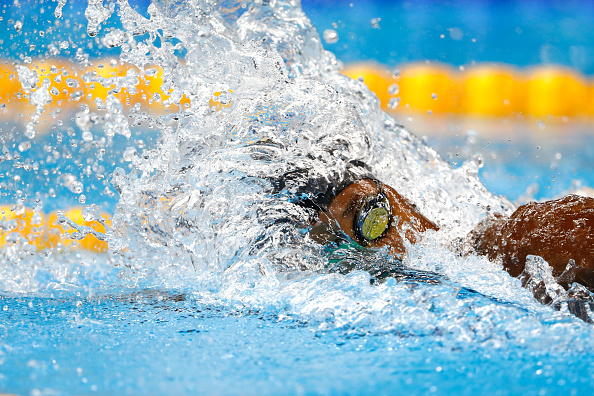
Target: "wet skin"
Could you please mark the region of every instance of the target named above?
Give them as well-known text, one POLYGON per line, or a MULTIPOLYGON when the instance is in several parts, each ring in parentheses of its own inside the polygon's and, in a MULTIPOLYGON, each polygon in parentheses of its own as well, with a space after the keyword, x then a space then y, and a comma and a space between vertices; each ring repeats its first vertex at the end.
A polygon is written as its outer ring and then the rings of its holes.
MULTIPOLYGON (((391 212, 391 219, 388 229, 384 235, 374 241, 365 241, 356 235, 354 226, 361 201, 369 195, 377 195, 380 191, 376 182, 369 179, 363 179, 349 185, 333 199, 326 212, 319 212, 320 223, 327 225, 336 222, 342 231, 354 240, 365 246, 378 248, 386 246, 390 253, 399 258, 405 253, 405 239, 414 244, 422 233, 428 230, 438 230, 437 226, 423 215, 407 200, 391 187, 384 184, 380 186, 382 191, 389 200, 391 212)), ((320 232, 315 232, 315 239, 320 241, 320 232)))
MULTIPOLYGON (((524 269, 527 255, 538 255, 545 259, 553 269, 553 275, 565 286, 576 280, 594 292, 594 199, 572 195, 560 199, 541 203, 531 203, 521 206, 508 218, 500 216, 485 221, 469 234, 469 240, 474 253, 486 255, 492 260, 501 260, 506 270, 513 276, 519 276, 524 269), (574 268, 569 273, 565 271, 570 259, 575 262, 574 268)), ((310 234, 314 240, 324 243, 330 240, 328 231, 337 226, 346 234, 361 245, 371 247, 386 247, 395 257, 400 258, 405 254, 405 239, 414 244, 426 230, 438 230, 437 226, 423 215, 408 201, 392 188, 369 179, 362 179, 348 186, 333 199, 326 211, 320 211, 319 218, 320 222, 313 227, 310 234), (366 197, 376 195, 381 192, 389 199, 391 214, 389 227, 382 236, 372 241, 364 240, 355 231, 356 218, 360 207, 366 197)))

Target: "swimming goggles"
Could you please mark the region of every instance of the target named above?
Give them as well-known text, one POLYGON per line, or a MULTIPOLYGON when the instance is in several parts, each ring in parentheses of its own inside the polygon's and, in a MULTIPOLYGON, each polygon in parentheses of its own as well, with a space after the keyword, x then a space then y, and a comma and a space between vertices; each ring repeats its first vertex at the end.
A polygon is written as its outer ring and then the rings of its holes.
POLYGON ((359 204, 353 227, 355 235, 360 242, 365 246, 369 243, 381 238, 390 228, 391 216, 391 210, 388 198, 384 195, 382 183, 374 179, 374 181, 379 191, 378 194, 370 195, 363 198, 359 204))

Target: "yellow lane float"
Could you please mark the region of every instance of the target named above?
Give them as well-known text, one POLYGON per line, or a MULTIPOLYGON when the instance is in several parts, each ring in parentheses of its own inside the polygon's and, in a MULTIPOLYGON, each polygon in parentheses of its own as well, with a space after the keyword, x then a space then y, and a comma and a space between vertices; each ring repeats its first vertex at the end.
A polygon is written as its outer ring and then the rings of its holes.
POLYGON ((4 246, 8 244, 21 243, 26 243, 32 245, 39 246, 43 244, 44 238, 44 218, 42 213, 35 212, 31 209, 6 205, 0 207, 0 246, 4 246))
POLYGON ((22 94, 22 87, 15 68, 12 64, 7 61, 0 62, 0 106, 2 106, 0 113, 3 117, 10 116, 14 116, 21 107, 21 102, 24 100, 20 97, 22 94))
MULTIPOLYGON (((345 67, 342 73, 354 79, 361 79, 375 93, 384 109, 395 112, 440 113, 455 113, 488 116, 502 116, 518 114, 539 117, 550 116, 557 117, 594 115, 594 88, 591 80, 570 69, 554 66, 540 66, 523 70, 500 64, 477 64, 461 70, 442 64, 425 62, 399 65, 399 73, 395 74, 386 67, 375 63, 350 64, 345 67)), ((84 103, 94 110, 99 106, 104 106, 109 93, 113 93, 126 108, 139 104, 145 109, 159 113, 165 111, 178 111, 178 106, 172 105, 167 108, 163 104, 170 96, 170 92, 163 92, 163 71, 159 66, 147 65, 142 71, 130 64, 122 64, 112 59, 93 59, 91 65, 86 68, 61 59, 44 59, 21 65, 38 74, 39 82, 32 87, 23 87, 19 80, 16 66, 8 61, 0 62, 0 115, 4 118, 27 118, 26 114, 31 112, 30 95, 42 87, 47 88, 51 99, 47 105, 64 109, 77 109, 84 103)), ((231 105, 228 100, 220 102, 222 92, 214 92, 208 102, 210 107, 218 111, 231 105)), ((180 103, 184 108, 190 105, 188 98, 184 96, 180 103)))
POLYGON ((464 73, 464 77, 462 90, 461 112, 480 115, 488 115, 501 116, 513 113, 519 113, 523 112, 523 105, 525 101, 525 83, 522 74, 512 68, 503 65, 493 64, 485 64, 470 68, 464 73))
POLYGON ((23 243, 34 246, 38 250, 58 248, 67 251, 77 249, 96 252, 105 252, 108 248, 107 242, 100 240, 90 232, 81 239, 77 239, 76 230, 67 223, 72 222, 80 228, 83 233, 95 231, 100 234, 104 234, 106 230, 104 223, 108 228, 111 224, 110 215, 101 213, 101 221, 93 220, 85 220, 82 208, 74 208, 67 211, 64 215, 66 222, 61 222, 56 212, 47 215, 28 208, 22 208, 7 206, 0 206, 0 248, 9 245, 23 243))
POLYGON ((75 103, 81 99, 82 93, 82 82, 76 68, 71 64, 62 61, 48 62, 39 62, 34 62, 34 63, 28 67, 37 73, 39 81, 34 90, 44 87, 48 88, 51 98, 50 106, 58 106, 62 108, 72 107, 75 103))
POLYGON ((454 70, 447 66, 438 64, 412 64, 400 67, 399 95, 401 99, 398 107, 403 110, 410 109, 421 112, 442 113, 448 113, 460 111, 460 77, 454 70))
POLYGON ((581 76, 569 69, 558 67, 546 67, 542 66, 531 70, 528 74, 526 86, 527 93, 525 113, 537 116, 572 116, 586 113, 590 92, 587 81, 581 76))
POLYGON ((525 115, 538 117, 549 116, 557 117, 594 115, 594 87, 591 81, 572 70, 555 66, 540 66, 521 71, 503 64, 482 64, 474 65, 462 71, 441 64, 415 63, 400 66, 400 73, 396 78, 379 65, 366 63, 346 66, 342 73, 352 78, 361 78, 378 97, 386 110, 398 113, 457 113, 487 116, 525 115), (390 103, 399 105, 390 107, 390 103))

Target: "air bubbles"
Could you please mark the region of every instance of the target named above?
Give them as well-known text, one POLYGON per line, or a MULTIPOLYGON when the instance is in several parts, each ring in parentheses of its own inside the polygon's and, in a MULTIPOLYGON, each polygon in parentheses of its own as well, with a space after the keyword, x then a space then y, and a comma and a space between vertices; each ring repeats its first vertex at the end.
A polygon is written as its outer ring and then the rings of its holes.
POLYGON ((400 71, 397 67, 397 69, 393 69, 395 70, 392 72, 392 78, 397 79, 400 77, 400 71))
POLYGON ((370 22, 371 22, 371 24, 372 28, 377 29, 381 28, 380 27, 379 23, 381 20, 381 18, 372 18, 370 22))
POLYGON ((82 193, 79 197, 78 201, 80 202, 78 203, 84 204, 86 201, 86 196, 83 194, 82 193))
POLYGON ((432 99, 435 100, 437 99, 437 95, 436 93, 432 93, 431 96, 432 99))
POLYGON ((397 84, 391 84, 388 89, 388 93, 391 95, 398 95, 399 91, 399 85, 397 84))
POLYGON ((14 27, 17 32, 20 32, 22 28, 23 24, 21 20, 15 22, 14 27))
POLYGON ((337 42, 339 38, 337 32, 333 29, 325 29, 323 33, 323 38, 325 42, 329 44, 333 44, 337 42))

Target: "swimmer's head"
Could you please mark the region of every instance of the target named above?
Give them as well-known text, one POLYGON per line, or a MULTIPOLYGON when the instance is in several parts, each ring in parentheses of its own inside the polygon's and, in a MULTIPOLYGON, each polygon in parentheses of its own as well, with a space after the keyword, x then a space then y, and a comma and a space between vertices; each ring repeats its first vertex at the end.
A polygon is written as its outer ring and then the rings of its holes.
MULTIPOLYGON (((391 254, 400 258, 405 251, 405 239, 412 243, 416 242, 419 234, 429 229, 438 230, 437 226, 425 217, 409 202, 391 187, 369 178, 356 180, 345 188, 332 199, 326 210, 321 210, 319 214, 320 223, 330 225, 327 232, 332 229, 331 225, 334 223, 339 226, 341 231, 360 245, 377 248, 386 247, 391 254)), ((311 235, 314 240, 324 242, 323 228, 314 227, 311 235)))
POLYGON ((321 244, 325 244, 342 239, 350 239, 362 246, 374 248, 386 247, 390 253, 399 258, 405 253, 405 239, 412 243, 416 242, 420 233, 430 229, 436 230, 439 228, 419 212, 414 206, 391 187, 380 182, 373 176, 370 168, 362 162, 357 160, 348 162, 344 171, 332 180, 327 177, 313 177, 310 170, 299 170, 286 174, 276 185, 277 190, 291 191, 295 196, 295 203, 311 209, 316 214, 309 234, 312 239, 321 244))

